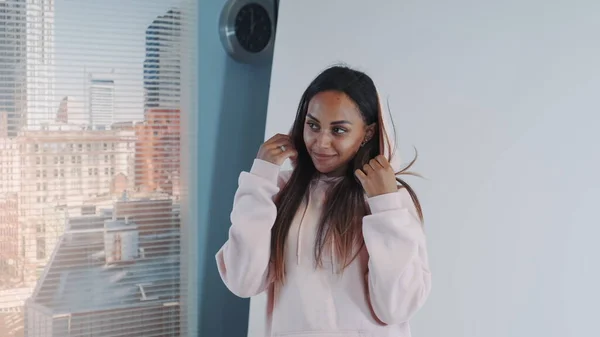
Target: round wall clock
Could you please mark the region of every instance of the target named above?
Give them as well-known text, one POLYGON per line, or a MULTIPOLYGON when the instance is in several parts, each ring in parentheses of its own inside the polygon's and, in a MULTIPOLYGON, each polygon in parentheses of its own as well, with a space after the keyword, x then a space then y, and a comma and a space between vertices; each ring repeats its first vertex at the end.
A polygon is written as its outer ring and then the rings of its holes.
POLYGON ((247 63, 260 63, 271 59, 273 50, 275 34, 275 22, 274 18, 275 6, 275 0, 229 0, 225 5, 221 13, 219 27, 220 39, 227 53, 238 62, 247 63))

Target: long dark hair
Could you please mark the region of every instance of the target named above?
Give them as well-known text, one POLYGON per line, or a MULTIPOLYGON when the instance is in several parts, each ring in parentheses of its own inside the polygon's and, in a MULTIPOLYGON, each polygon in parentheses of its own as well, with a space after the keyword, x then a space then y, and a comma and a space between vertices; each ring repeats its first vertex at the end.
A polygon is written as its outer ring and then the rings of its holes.
MULTIPOLYGON (((334 66, 325 70, 312 81, 301 97, 294 122, 290 134, 298 154, 294 164, 294 169, 288 182, 282 189, 275 199, 277 207, 277 216, 271 232, 271 246, 272 276, 276 282, 284 282, 285 274, 284 249, 289 230, 297 211, 308 194, 311 183, 319 174, 308 153, 303 137, 303 131, 309 103, 314 96, 325 91, 335 91, 344 93, 356 104, 366 125, 378 123, 372 139, 362 146, 353 159, 349 162, 343 179, 328 192, 319 224, 314 247, 314 254, 317 265, 321 265, 324 246, 333 244, 334 252, 342 270, 348 266, 356 256, 364 244, 361 226, 363 217, 370 213, 362 186, 354 174, 355 170, 363 167, 370 159, 384 153, 389 161, 394 152, 384 126, 381 106, 378 93, 372 79, 364 73, 345 66, 334 66)), ((411 196, 421 222, 423 218, 420 203, 413 189, 404 181, 397 177, 399 188, 405 188, 411 196)), ((395 175, 413 173, 407 171, 416 160, 416 155, 412 162, 395 175)))

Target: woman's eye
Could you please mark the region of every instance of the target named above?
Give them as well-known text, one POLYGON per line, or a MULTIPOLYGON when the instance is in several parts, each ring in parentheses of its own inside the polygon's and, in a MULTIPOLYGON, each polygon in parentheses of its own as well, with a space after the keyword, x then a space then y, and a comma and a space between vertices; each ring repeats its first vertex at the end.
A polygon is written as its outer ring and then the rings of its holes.
POLYGON ((309 122, 307 122, 307 124, 309 127, 310 128, 314 130, 317 130, 318 128, 318 127, 315 123, 309 122))
POLYGON ((333 130, 335 134, 342 134, 348 132, 344 129, 340 128, 334 128, 333 130))

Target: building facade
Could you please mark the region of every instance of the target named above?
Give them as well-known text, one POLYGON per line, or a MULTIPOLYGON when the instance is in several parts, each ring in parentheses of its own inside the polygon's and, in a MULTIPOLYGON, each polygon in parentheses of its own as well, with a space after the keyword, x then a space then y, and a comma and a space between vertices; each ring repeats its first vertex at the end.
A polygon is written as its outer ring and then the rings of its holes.
POLYGON ((94 335, 99 337, 148 335, 162 337, 175 337, 180 335, 179 321, 180 317, 179 291, 180 287, 180 222, 179 211, 167 195, 152 194, 145 196, 144 200, 118 200, 111 209, 68 219, 68 225, 31 297, 25 305, 25 337, 54 337, 94 335))
POLYGON ((138 166, 135 183, 137 188, 143 191, 154 191, 159 190, 174 195, 179 195, 180 151, 180 111, 177 109, 148 109, 146 115, 146 121, 136 124, 136 162, 138 166))
POLYGON ((180 72, 181 56, 181 12, 177 9, 171 9, 166 14, 156 18, 148 27, 146 31, 146 57, 144 63, 145 108, 180 109, 180 96, 181 76, 180 72))
POLYGON ((109 129, 111 125, 115 122, 115 81, 108 76, 90 75, 89 96, 89 114, 90 118, 89 123, 92 129, 99 130, 109 129))
MULTIPOLYGON (((0 144, 0 172, 6 172, 0 178, 0 197, 17 196, 17 231, 10 230, 10 248, 0 252, 0 259, 6 259, 15 269, 14 273, 20 274, 25 284, 34 284, 59 237, 63 233, 68 209, 79 207, 89 199, 105 196, 116 198, 126 190, 133 190, 135 173, 135 132, 132 127, 115 130, 91 130, 67 124, 44 125, 38 130, 23 130, 18 137, 4 140, 0 144), (14 249, 15 242, 18 248, 14 249)), ((4 206, 14 208, 13 202, 7 202, 4 206)))
POLYGON ((48 122, 54 115, 55 69, 54 24, 54 0, 6 0, 0 2, 0 124, 0 137, 4 133, 9 137, 16 137, 20 131, 26 128, 35 128, 44 123, 48 122))
POLYGON ((136 124, 136 133, 138 141, 136 145, 136 161, 139 165, 139 170, 136 179, 136 186, 140 189, 146 191, 163 191, 173 196, 179 196, 180 156, 180 96, 181 78, 180 67, 182 51, 181 40, 181 12, 177 9, 171 9, 164 15, 157 17, 148 27, 146 31, 146 57, 144 64, 145 114, 144 122, 136 124))

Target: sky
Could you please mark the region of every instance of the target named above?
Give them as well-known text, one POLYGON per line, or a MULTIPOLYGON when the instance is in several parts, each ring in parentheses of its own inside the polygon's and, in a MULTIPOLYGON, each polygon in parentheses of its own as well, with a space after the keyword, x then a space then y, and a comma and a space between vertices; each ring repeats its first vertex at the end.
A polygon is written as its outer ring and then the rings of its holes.
MULTIPOLYGON (((88 81, 86 73, 107 74, 115 80, 115 108, 117 121, 141 120, 143 116, 143 64, 145 56, 145 31, 156 17, 164 14, 182 1, 165 0, 55 0, 55 49, 56 81, 55 90, 57 107, 63 97, 70 96, 79 104, 74 105, 75 110, 86 98, 85 88, 88 81)), ((74 122, 87 120, 87 112, 81 108, 74 113, 70 111, 70 120, 74 122)))

